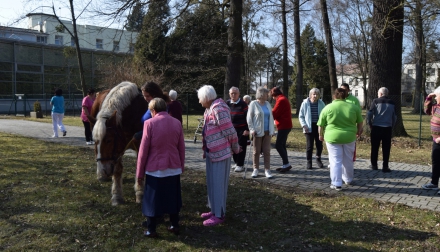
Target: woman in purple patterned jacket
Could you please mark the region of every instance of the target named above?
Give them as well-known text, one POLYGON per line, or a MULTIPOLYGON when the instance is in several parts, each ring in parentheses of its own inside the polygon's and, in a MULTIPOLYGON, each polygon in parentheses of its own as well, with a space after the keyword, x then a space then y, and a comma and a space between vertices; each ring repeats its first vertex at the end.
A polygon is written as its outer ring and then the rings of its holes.
POLYGON ((238 139, 236 131, 233 126, 230 116, 230 110, 226 103, 220 98, 216 99, 217 95, 215 89, 209 85, 205 85, 198 90, 198 95, 199 103, 206 109, 204 115, 204 125, 202 134, 203 138, 203 157, 206 158, 206 176, 208 196, 208 205, 212 211, 201 214, 202 218, 206 219, 202 224, 206 226, 214 226, 224 222, 226 210, 226 202, 229 177, 231 166, 231 160, 232 152, 237 154, 241 151, 238 143, 238 139))

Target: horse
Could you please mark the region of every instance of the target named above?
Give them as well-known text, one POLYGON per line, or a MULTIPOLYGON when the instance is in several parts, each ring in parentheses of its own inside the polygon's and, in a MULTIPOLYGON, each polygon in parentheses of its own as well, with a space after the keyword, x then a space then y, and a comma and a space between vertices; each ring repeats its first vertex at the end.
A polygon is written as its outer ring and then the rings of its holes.
MULTIPOLYGON (((123 167, 121 159, 127 149, 133 149, 137 152, 139 148, 139 143, 135 143, 131 140, 134 134, 142 130, 143 126, 141 119, 145 112, 147 111, 148 105, 136 84, 129 82, 122 82, 110 90, 106 90, 98 94, 92 108, 89 119, 93 128, 92 134, 95 142, 95 153, 97 165, 97 179, 101 181, 107 181, 112 176, 111 203, 115 206, 124 203, 122 192, 122 177, 123 167)), ((136 196, 136 203, 141 203, 144 189, 144 185, 138 184, 136 178, 134 187, 136 196)))

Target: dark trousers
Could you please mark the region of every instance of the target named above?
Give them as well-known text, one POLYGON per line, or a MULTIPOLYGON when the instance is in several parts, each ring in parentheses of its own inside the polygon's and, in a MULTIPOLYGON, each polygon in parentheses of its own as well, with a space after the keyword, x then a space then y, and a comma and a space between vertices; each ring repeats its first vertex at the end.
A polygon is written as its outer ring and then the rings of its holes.
POLYGON ((389 162, 390 151, 391 147, 392 127, 385 127, 373 126, 371 130, 371 165, 375 167, 377 167, 378 155, 378 153, 381 141, 382 141, 382 146, 383 164, 382 168, 389 168, 388 164, 389 162))
POLYGON ((246 157, 247 142, 249 138, 249 136, 244 136, 243 133, 246 130, 237 130, 237 135, 239 139, 238 143, 242 148, 242 152, 241 152, 237 154, 233 154, 233 159, 237 166, 244 166, 245 157, 246 157))
POLYGON ((433 142, 431 158, 432 158, 432 179, 431 183, 435 185, 438 185, 439 180, 440 176, 440 144, 433 142))
POLYGON ((91 128, 90 126, 90 122, 88 122, 82 121, 84 126, 85 132, 86 141, 88 142, 93 141, 91 128))
POLYGON ((306 157, 308 161, 311 161, 313 152, 314 145, 316 145, 316 156, 321 158, 321 154, 323 149, 323 145, 322 141, 319 140, 319 135, 317 123, 315 122, 316 123, 312 123, 312 132, 310 133, 305 133, 306 139, 306 157))
POLYGON ((282 130, 278 130, 278 132, 275 146, 277 151, 281 157, 282 159, 283 165, 287 164, 289 163, 288 158, 288 156, 286 146, 287 139, 289 132, 290 134, 291 129, 284 129, 282 130))
MULTIPOLYGON (((158 220, 158 219, 163 218, 163 216, 157 217, 152 217, 148 216, 147 219, 147 227, 149 232, 151 233, 156 232, 156 228, 158 220)), ((178 228, 179 226, 179 215, 178 213, 176 214, 170 214, 170 220, 171 224, 174 228, 178 228)))

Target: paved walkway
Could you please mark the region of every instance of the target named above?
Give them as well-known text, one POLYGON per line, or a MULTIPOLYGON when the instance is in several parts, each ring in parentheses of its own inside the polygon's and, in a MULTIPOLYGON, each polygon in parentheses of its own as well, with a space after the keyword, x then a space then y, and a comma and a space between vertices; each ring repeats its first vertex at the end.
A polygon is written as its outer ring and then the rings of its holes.
MULTIPOLYGON (((369 160, 359 159, 355 162, 355 178, 351 186, 343 186, 342 194, 351 195, 404 204, 410 206, 424 209, 428 209, 440 212, 440 197, 435 190, 421 190, 421 185, 430 181, 431 171, 430 166, 390 162, 390 167, 393 171, 390 173, 383 173, 380 171, 374 171, 368 168, 369 164, 369 160)), ((293 168, 288 173, 283 174, 273 171, 274 178, 270 180, 270 183, 286 186, 299 187, 308 190, 323 190, 335 192, 329 188, 330 183, 329 172, 328 168, 309 170, 305 169, 306 165, 306 160, 305 153, 289 151, 289 159, 293 168)), ((84 135, 84 131, 82 127, 66 126, 67 133, 67 137, 51 138, 52 133, 51 124, 20 120, 0 119, 0 131, 8 133, 17 134, 46 141, 55 142, 77 146, 93 148, 94 147, 85 145, 84 135)), ((194 143, 192 140, 186 140, 186 166, 191 169, 197 169, 204 170, 205 165, 202 159, 201 142, 194 143)), ((271 149, 271 162, 273 169, 281 165, 281 159, 275 149, 271 149)), ((243 173, 236 173, 232 171, 230 175, 239 176, 243 176, 243 173)), ((256 180, 266 180, 265 175, 260 175, 256 180)), ((323 161, 325 165, 329 163, 327 157, 323 156, 323 161)), ((248 169, 247 178, 250 179, 251 169, 248 169)), ((260 168, 264 166, 260 163, 260 168)))

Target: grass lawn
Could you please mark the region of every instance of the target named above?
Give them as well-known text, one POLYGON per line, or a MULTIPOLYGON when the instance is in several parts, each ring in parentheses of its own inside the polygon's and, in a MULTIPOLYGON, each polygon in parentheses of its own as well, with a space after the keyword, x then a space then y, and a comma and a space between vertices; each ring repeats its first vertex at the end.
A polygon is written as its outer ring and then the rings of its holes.
MULTIPOLYGON (((110 203, 110 184, 96 181, 94 155, 90 149, 40 141, 19 136, 0 133, 0 193, 0 250, 5 251, 195 251, 428 251, 440 251, 440 212, 417 209, 398 204, 381 202, 370 199, 350 197, 338 193, 319 191, 304 191, 297 188, 286 188, 261 181, 247 180, 234 176, 230 177, 227 208, 227 221, 218 227, 203 227, 200 212, 206 211, 206 189, 204 173, 188 169, 181 176, 182 185, 183 207, 181 211, 181 235, 177 236, 166 232, 167 222, 158 226, 159 239, 144 238, 140 224, 143 220, 140 205, 135 203, 133 187, 135 172, 135 158, 124 158, 125 171, 123 175, 125 204, 113 208, 110 203)), ((70 124, 70 119, 66 118, 65 122, 70 124)))

